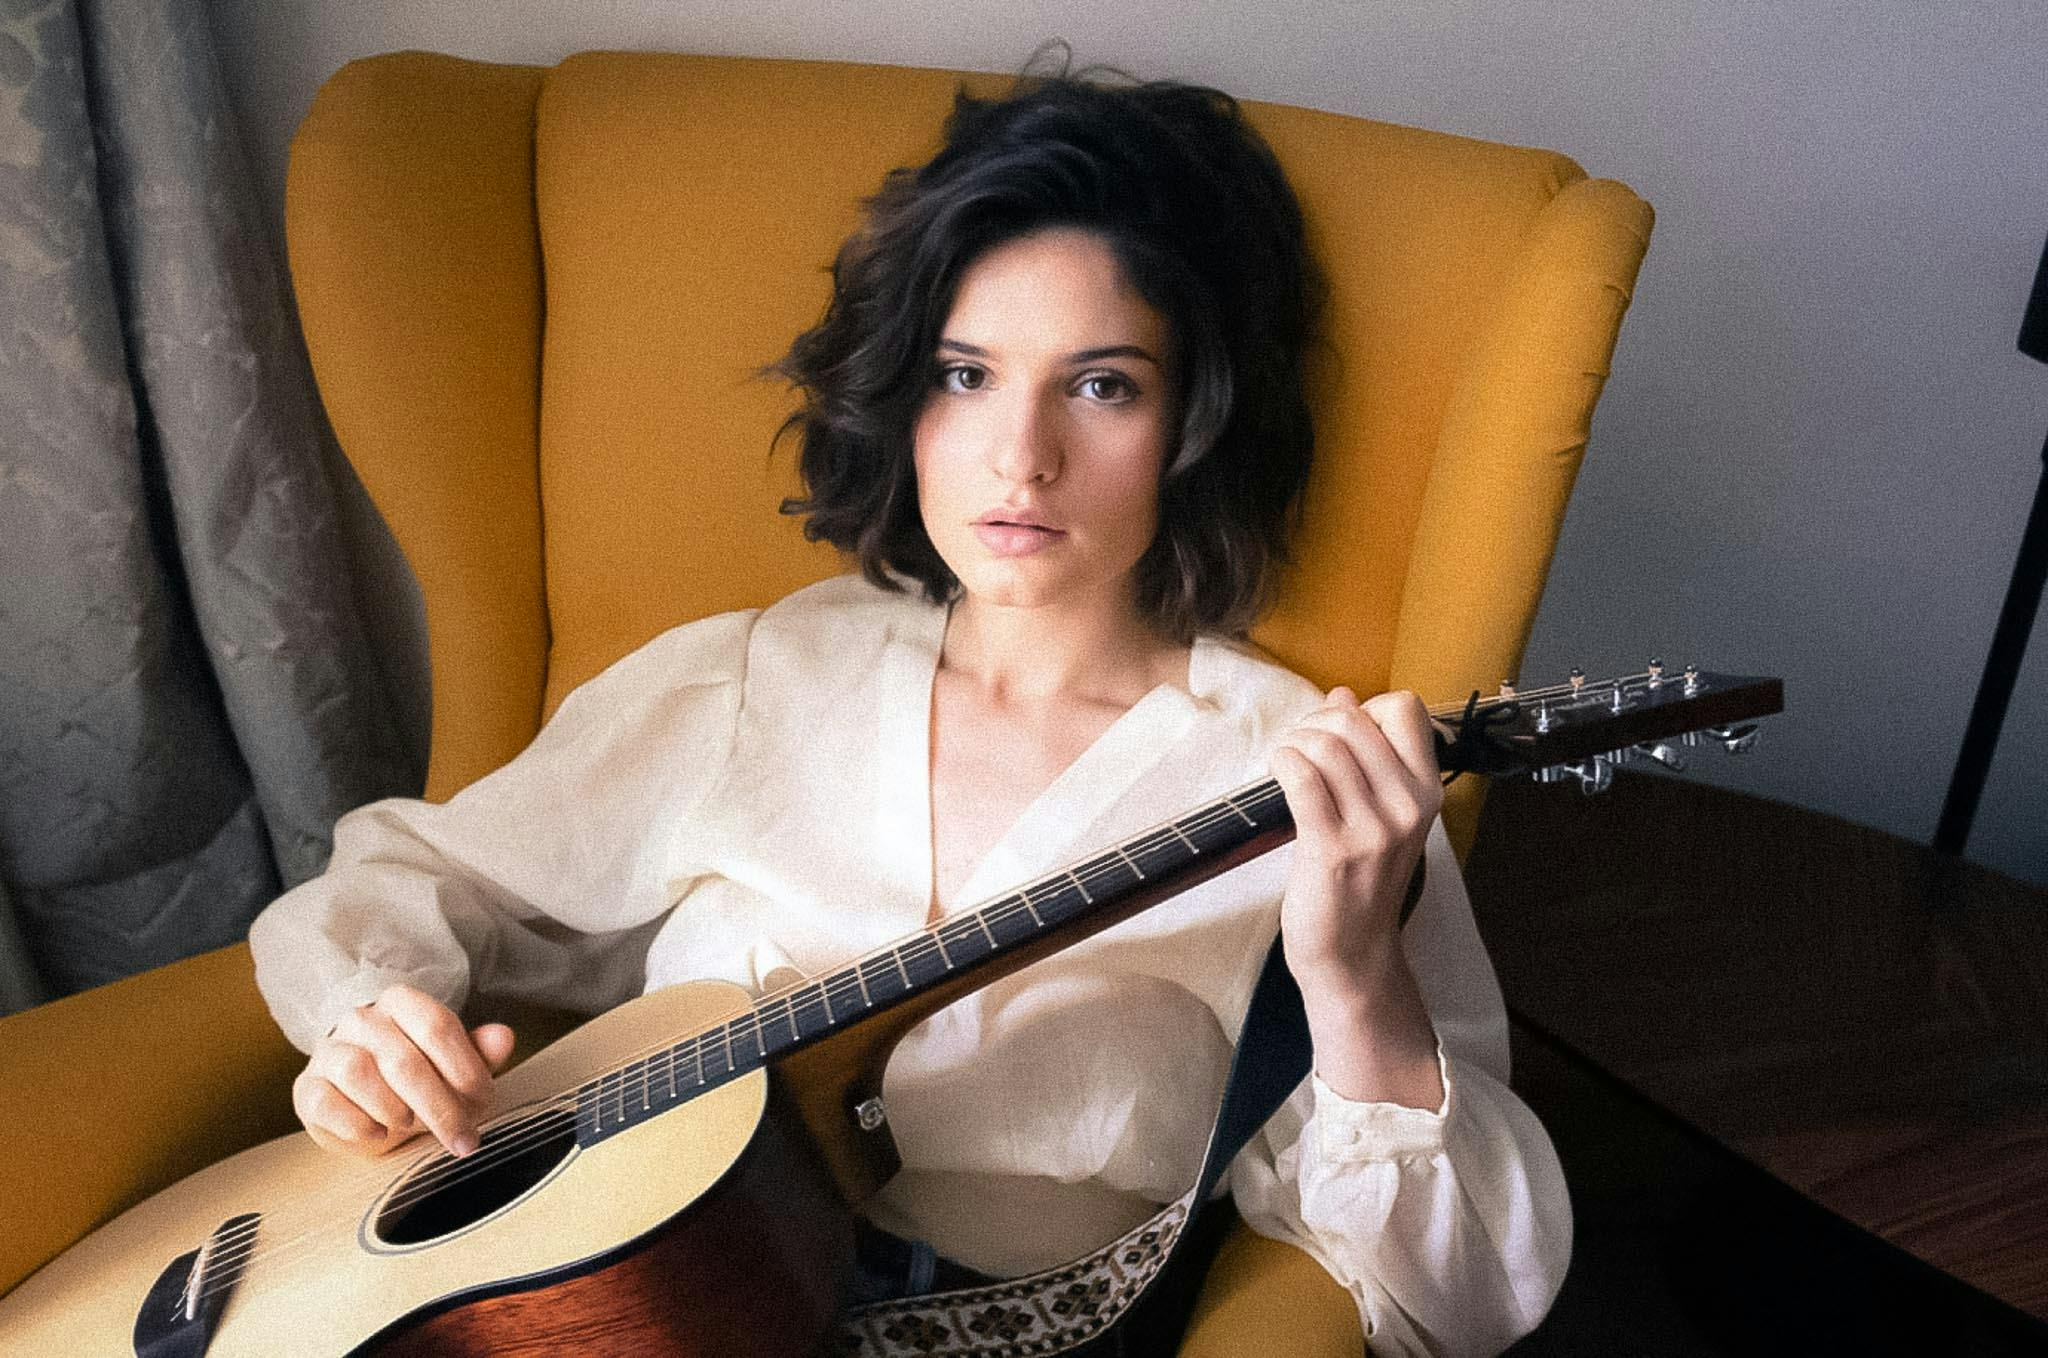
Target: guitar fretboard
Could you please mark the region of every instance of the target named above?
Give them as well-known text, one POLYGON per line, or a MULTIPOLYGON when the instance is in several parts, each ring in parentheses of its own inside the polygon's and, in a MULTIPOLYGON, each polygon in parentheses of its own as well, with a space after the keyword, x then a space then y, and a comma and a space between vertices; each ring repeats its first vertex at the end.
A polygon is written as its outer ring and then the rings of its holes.
POLYGON ((1167 882, 1265 833, 1289 829, 1292 823, 1280 785, 1269 779, 1249 785, 1088 858, 1057 870, 978 908, 953 916, 814 981, 765 997, 745 1013, 587 1082, 576 1093, 577 1142, 587 1147, 690 1100, 706 1091, 953 978, 1119 904, 1144 887, 1167 882))

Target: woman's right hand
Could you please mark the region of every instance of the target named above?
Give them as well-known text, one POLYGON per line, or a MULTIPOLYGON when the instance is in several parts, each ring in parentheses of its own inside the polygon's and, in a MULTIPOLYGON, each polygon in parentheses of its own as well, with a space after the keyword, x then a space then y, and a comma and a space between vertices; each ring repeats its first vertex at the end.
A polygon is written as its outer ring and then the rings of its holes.
POLYGON ((479 1145, 478 1123, 486 1109, 493 1076, 508 1060, 514 1043, 511 1028, 494 1022, 468 1031, 453 1010, 417 988, 400 984, 387 988, 374 1002, 358 1007, 315 1045, 307 1066, 293 1084, 293 1106, 315 1142, 325 1148, 375 1156, 393 1149, 425 1128, 453 1155, 467 1155, 479 1145))

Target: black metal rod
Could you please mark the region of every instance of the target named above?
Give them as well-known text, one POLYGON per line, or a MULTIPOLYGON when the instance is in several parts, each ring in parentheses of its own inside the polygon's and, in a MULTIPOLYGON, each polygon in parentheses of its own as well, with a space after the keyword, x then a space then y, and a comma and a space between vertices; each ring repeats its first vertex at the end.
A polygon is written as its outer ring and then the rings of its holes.
POLYGON ((2048 570, 2048 440, 2044 440, 2042 476, 2022 538, 2019 554, 1935 834, 1932 848, 1957 857, 1963 853, 2033 626, 2048 570))

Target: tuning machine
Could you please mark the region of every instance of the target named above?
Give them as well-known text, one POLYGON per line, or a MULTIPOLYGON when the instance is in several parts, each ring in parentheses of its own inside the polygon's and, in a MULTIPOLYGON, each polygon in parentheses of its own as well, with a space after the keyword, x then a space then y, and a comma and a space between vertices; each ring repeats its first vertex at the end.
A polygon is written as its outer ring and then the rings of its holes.
POLYGON ((1747 752, 1755 746, 1761 735, 1761 727, 1754 722, 1740 727, 1719 727, 1710 729, 1709 734, 1720 741, 1728 755, 1739 755, 1747 752))
POLYGON ((1533 778, 1540 783, 1556 783, 1574 777, 1579 779, 1581 793, 1589 796, 1608 790, 1612 785, 1614 769, 1618 761, 1616 754, 1596 754, 1583 761, 1539 767, 1533 773, 1533 778))
POLYGON ((1740 726, 1709 727, 1687 732, 1679 738, 1685 746, 1701 746, 1711 741, 1720 744, 1729 755, 1741 755, 1755 746, 1761 734, 1761 727, 1754 722, 1740 726))
POLYGON ((1629 753, 1643 758, 1673 772, 1683 772, 1687 767, 1687 762, 1679 749, 1666 742, 1650 742, 1636 745, 1630 748, 1629 753))

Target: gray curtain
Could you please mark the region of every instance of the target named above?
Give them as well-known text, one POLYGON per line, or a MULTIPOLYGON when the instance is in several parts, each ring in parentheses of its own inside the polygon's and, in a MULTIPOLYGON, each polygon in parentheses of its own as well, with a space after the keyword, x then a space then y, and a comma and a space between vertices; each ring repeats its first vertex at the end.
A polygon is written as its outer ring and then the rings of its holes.
POLYGON ((277 255, 229 109, 201 0, 0 0, 0 1007, 95 984, 239 939, 264 903, 325 864, 333 820, 348 807, 419 786, 419 753, 405 747, 364 634, 323 462, 325 430, 277 255))

